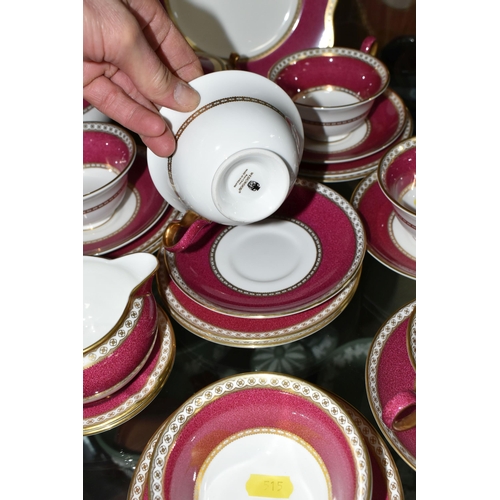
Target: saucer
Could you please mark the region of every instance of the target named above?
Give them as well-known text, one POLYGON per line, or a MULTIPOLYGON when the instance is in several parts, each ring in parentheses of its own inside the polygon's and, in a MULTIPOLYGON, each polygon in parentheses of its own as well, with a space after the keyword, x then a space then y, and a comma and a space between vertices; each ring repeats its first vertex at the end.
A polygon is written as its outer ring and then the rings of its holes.
POLYGON ((336 163, 361 159, 378 152, 394 142, 402 133, 407 123, 407 109, 401 98, 393 91, 389 89, 376 99, 370 112, 362 125, 343 139, 335 142, 325 142, 315 141, 306 137, 304 144, 303 161, 311 163, 336 163))
POLYGON ((416 381, 416 376, 408 355, 406 341, 406 333, 411 314, 416 305, 416 300, 404 306, 387 321, 379 330, 374 338, 368 354, 366 366, 366 384, 368 400, 373 414, 383 434, 395 450, 409 466, 416 470, 416 427, 405 431, 394 431, 386 426, 382 419, 382 406, 400 390, 414 390, 416 381))
POLYGON ((153 224, 143 235, 131 242, 115 251, 111 252, 106 255, 107 258, 114 258, 132 253, 140 252, 155 253, 162 247, 162 242, 163 236, 167 228, 171 221, 171 217, 174 207, 168 206, 165 212, 158 221, 153 224))
POLYGON ((251 2, 234 2, 230 0, 213 2, 202 0, 164 0, 167 11, 179 30, 196 50, 225 59, 237 57, 234 62, 237 68, 250 71, 265 76, 273 64, 286 55, 304 48, 330 46, 334 46, 333 16, 337 0, 283 0, 279 2, 270 2, 266 0, 255 0, 251 2))
POLYGON ((317 306, 296 314, 279 317, 266 318, 240 317, 221 314, 214 310, 202 306, 185 294, 170 278, 160 252, 159 259, 161 264, 157 274, 158 289, 163 300, 168 306, 170 315, 180 324, 189 331, 205 339, 215 343, 235 347, 246 347, 250 348, 276 346, 290 343, 313 334, 335 319, 345 308, 349 303, 357 289, 361 274, 361 269, 347 286, 331 299, 317 306))
POLYGON ((164 310, 158 304, 158 315, 159 329, 157 338, 151 354, 144 366, 135 378, 120 390, 104 399, 83 405, 83 435, 91 435, 106 431, 116 427, 131 419, 146 407, 158 394, 164 385, 172 369, 175 356, 175 338, 171 324, 164 310))
POLYGON ((358 184, 351 196, 351 203, 358 212, 365 226, 367 237, 367 251, 376 259, 387 267, 409 278, 416 279, 416 241, 403 227, 395 215, 392 205, 384 195, 378 183, 376 170, 358 184))
MULTIPOLYGON (((377 169, 380 160, 392 145, 393 142, 378 152, 362 158, 348 161, 332 163, 309 163, 302 161, 299 168, 299 175, 319 181, 328 183, 339 182, 344 182, 357 179, 362 179, 370 173, 377 169)), ((407 139, 412 136, 414 128, 413 118, 406 108, 406 123, 402 134, 394 142, 407 139)))
POLYGON ((224 378, 198 391, 169 416, 157 441, 151 457, 148 481, 150 500, 173 498, 222 498, 271 497, 264 494, 265 481, 283 481, 282 487, 299 498, 349 498, 359 500, 371 498, 371 469, 368 449, 359 430, 334 396, 303 380, 287 375, 265 372, 238 373, 224 378))
POLYGON ((129 173, 129 180, 125 197, 110 220, 95 229, 83 231, 83 255, 104 255, 121 248, 144 234, 166 211, 168 204, 158 192, 153 183, 148 169, 145 148, 138 148, 135 161, 129 173))
POLYGON ((398 469, 389 449, 382 438, 376 430, 363 415, 345 400, 341 400, 345 410, 354 422, 362 434, 367 445, 369 452, 372 468, 372 481, 373 485, 372 494, 372 500, 402 500, 404 497, 404 491, 398 469))
POLYGON ((353 207, 336 192, 320 183, 298 179, 289 196, 275 214, 264 221, 244 226, 227 226, 211 224, 202 228, 196 236, 196 241, 187 249, 179 253, 165 252, 165 259, 170 276, 180 289, 195 301, 222 314, 246 317, 268 317, 294 314, 313 307, 331 298, 342 290, 352 279, 360 268, 366 249, 365 235, 362 223, 353 207))

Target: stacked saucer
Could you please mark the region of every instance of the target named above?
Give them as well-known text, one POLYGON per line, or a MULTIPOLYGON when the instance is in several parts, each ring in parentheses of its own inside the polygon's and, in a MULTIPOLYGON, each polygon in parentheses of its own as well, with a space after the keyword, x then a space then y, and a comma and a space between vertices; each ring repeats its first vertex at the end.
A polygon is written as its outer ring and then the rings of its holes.
POLYGON ((146 151, 145 146, 137 145, 137 154, 129 172, 125 196, 111 218, 103 224, 94 228, 83 230, 83 255, 117 257, 136 252, 145 252, 152 253, 159 248, 166 223, 168 204, 159 193, 155 187, 151 178, 147 164, 146 151))
POLYGON ((162 423, 144 448, 130 483, 127 500, 163 500, 167 498, 221 498, 246 498, 250 496, 270 498, 289 498, 291 491, 304 498, 332 498, 386 500, 397 500, 404 496, 398 471, 390 452, 379 434, 359 412, 341 398, 296 377, 268 372, 253 372, 233 375, 215 382, 194 394, 162 423))
POLYGON ((166 313, 158 304, 152 292, 154 277, 158 269, 158 259, 149 253, 136 253, 112 260, 94 256, 83 256, 83 435, 90 435, 114 428, 133 417, 150 403, 157 395, 163 386, 173 366, 175 355, 175 337, 170 321, 166 313))
POLYGON ((381 96, 377 98, 370 112, 360 127, 356 129, 339 141, 331 142, 324 142, 307 139, 304 146, 304 152, 299 172, 301 176, 317 180, 321 182, 344 182, 357 179, 361 179, 377 169, 379 161, 394 143, 412 136, 414 127, 411 115, 399 95, 389 88, 381 96))
MULTIPOLYGON (((366 248, 365 232, 361 220, 351 205, 335 191, 319 183, 299 178, 282 206, 270 217, 260 222, 243 226, 207 225, 199 231, 194 242, 187 249, 176 253, 163 250, 160 254, 160 267, 157 277, 159 291, 173 318, 194 334, 220 344, 243 347, 260 347, 282 345, 307 336, 319 330, 339 315, 349 303, 357 289, 366 248)), ((172 221, 183 215, 174 210, 170 215, 172 221)))

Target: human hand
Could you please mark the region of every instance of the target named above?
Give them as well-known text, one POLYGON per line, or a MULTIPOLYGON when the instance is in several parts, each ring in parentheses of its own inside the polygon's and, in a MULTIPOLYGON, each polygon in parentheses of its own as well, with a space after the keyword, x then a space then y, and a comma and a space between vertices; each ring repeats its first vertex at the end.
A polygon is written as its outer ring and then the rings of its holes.
POLYGON ((139 134, 144 143, 158 156, 170 156, 175 148, 175 138, 157 109, 163 106, 179 111, 191 111, 199 104, 199 94, 186 83, 204 74, 197 56, 177 29, 158 0, 84 0, 83 33, 83 97, 99 110, 128 129, 139 134))

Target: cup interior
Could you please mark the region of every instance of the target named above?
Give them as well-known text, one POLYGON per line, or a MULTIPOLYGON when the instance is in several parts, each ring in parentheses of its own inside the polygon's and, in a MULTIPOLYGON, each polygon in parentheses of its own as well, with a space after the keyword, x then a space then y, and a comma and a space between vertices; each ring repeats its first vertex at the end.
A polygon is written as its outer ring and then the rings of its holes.
POLYGON ((400 143, 390 150, 382 159, 379 166, 379 181, 382 188, 385 193, 394 205, 412 214, 416 215, 416 194, 417 190, 416 175, 416 139, 412 138, 407 141, 400 143))
POLYGON ((101 124, 93 125, 84 122, 83 137, 83 195, 87 195, 112 183, 122 177, 130 167, 135 157, 135 144, 132 138, 122 128, 101 124))
POLYGON ((298 104, 316 107, 339 107, 348 106, 374 98, 384 91, 388 83, 388 74, 384 65, 370 55, 354 50, 340 50, 318 51, 306 51, 290 57, 288 61, 286 59, 272 69, 269 77, 277 84, 298 104))

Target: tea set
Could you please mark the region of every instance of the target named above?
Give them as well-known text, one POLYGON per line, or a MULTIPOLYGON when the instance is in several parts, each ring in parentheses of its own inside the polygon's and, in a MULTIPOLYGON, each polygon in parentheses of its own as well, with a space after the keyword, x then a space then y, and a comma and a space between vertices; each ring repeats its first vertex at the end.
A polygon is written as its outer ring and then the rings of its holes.
MULTIPOLYGON (((359 50, 333 46, 333 32, 324 26, 320 31, 330 42, 323 47, 310 31, 314 9, 299 9, 296 1, 277 3, 258 30, 259 48, 246 45, 244 29, 225 40, 207 39, 198 28, 207 21, 234 28, 235 12, 217 4, 202 12, 197 2, 170 1, 166 6, 197 51, 206 73, 189 83, 201 94, 200 105, 190 113, 159 109, 176 137, 177 147, 171 156, 163 159, 139 144, 133 135, 84 102, 83 411, 83 434, 90 435, 109 430, 134 417, 154 399, 166 382, 175 360, 175 335, 170 318, 205 341, 248 350, 287 345, 317 332, 345 310, 358 288, 366 251, 397 273, 416 279, 416 145, 411 118, 401 99, 389 88, 390 72, 374 54, 377 40, 368 36, 359 50), (350 201, 323 183, 361 179, 350 201), (285 10, 291 19, 277 25, 285 10), (290 32, 290 23, 298 23, 299 30, 290 32)), ((259 497, 288 498, 292 491, 304 497, 357 499, 402 498, 400 479, 391 454, 375 428, 347 401, 297 377, 266 371, 230 375, 197 392, 165 420, 146 445, 131 480, 128 499, 217 499, 259 497)), ((366 365, 366 387, 371 409, 383 436, 410 466, 416 468, 416 301, 392 316, 373 339, 366 365)), ((248 12, 248 30, 256 23, 254 6, 248 12)), ((332 17, 336 2, 321 1, 332 17)))

